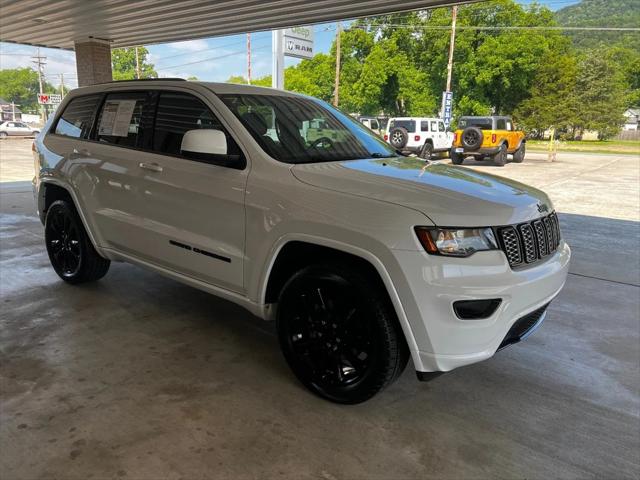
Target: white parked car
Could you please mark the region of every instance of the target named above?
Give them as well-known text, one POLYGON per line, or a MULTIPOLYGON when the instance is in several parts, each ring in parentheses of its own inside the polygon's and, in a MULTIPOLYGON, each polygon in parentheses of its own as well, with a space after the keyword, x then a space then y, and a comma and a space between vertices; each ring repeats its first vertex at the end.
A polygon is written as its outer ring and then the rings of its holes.
POLYGON ((391 146, 400 151, 413 153, 425 159, 429 159, 433 153, 445 152, 449 152, 451 148, 453 140, 453 133, 446 129, 443 120, 437 118, 419 117, 398 117, 389 119, 388 128, 384 138, 391 146))
POLYGON ((33 136, 37 135, 40 131, 40 129, 30 127, 26 124, 22 122, 16 121, 6 121, 0 124, 0 137, 15 136, 33 136))
POLYGON ((55 273, 71 285, 102 278, 113 260, 134 263, 241 305, 259 317, 276 320, 279 340, 286 360, 299 380, 315 393, 336 403, 364 402, 398 378, 410 358, 419 378, 424 380, 453 369, 491 358, 498 350, 527 336, 542 322, 549 302, 560 292, 567 275, 570 256, 550 200, 543 192, 519 183, 459 167, 425 162, 420 158, 402 156, 356 120, 320 100, 282 91, 239 85, 160 80, 110 83, 72 90, 35 142, 36 172, 34 190, 49 257, 55 273), (318 137, 316 124, 326 133, 318 137))

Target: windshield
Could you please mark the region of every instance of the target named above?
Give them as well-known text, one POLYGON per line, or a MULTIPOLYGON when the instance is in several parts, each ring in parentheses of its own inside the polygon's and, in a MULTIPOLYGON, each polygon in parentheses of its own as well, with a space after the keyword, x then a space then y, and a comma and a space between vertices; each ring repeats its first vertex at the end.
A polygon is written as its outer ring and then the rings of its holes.
POLYGON ((458 122, 458 128, 463 129, 470 126, 474 126, 479 128, 483 130, 492 130, 493 128, 492 124, 493 124, 491 117, 477 117, 473 118, 461 118, 458 122))
POLYGON ((219 97, 241 122, 266 153, 277 160, 288 163, 307 163, 374 158, 383 158, 399 156, 392 148, 359 122, 322 101, 310 98, 276 95, 226 94, 219 97))

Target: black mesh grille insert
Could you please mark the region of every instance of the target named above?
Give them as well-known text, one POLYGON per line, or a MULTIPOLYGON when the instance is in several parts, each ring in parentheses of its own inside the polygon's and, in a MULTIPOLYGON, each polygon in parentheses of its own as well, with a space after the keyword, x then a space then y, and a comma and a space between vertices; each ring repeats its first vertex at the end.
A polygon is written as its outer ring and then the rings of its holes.
POLYGON ((501 227, 497 229, 500 246, 507 258, 512 268, 533 264, 556 251, 560 243, 560 230, 557 216, 554 212, 547 216, 534 221, 511 226, 501 227))

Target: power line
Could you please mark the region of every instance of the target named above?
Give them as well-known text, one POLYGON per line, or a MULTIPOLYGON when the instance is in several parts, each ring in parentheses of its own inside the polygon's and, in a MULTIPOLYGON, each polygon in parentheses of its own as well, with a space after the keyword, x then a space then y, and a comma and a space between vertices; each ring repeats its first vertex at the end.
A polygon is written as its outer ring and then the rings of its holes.
MULTIPOLYGON (((550 31, 611 31, 634 32, 640 32, 640 28, 632 27, 580 27, 558 26, 476 26, 466 25, 462 26, 458 25, 456 29, 463 30, 527 30, 550 31)), ((448 31, 452 28, 450 26, 428 25, 391 24, 390 24, 360 24, 352 28, 363 28, 367 27, 382 28, 398 28, 422 30, 444 30, 448 31)))
MULTIPOLYGON (((168 66, 155 69, 157 70, 166 70, 186 66, 205 62, 229 57, 237 55, 244 54, 246 50, 237 51, 231 52, 227 54, 208 58, 176 65, 168 66)), ((253 48, 253 51, 260 50, 267 48, 270 48, 266 45, 257 48, 253 48)))

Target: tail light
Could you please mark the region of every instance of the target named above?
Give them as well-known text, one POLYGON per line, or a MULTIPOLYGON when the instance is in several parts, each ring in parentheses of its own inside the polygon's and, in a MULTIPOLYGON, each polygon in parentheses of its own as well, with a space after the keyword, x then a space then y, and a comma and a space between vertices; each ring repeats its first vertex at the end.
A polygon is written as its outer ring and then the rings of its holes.
POLYGON ((494 143, 496 143, 497 139, 497 135, 496 134, 492 134, 491 138, 491 142, 494 143))
POLYGON ((414 141, 419 142, 421 138, 419 135, 415 135, 414 137, 414 141))
POLYGON ((384 136, 384 140, 387 141, 388 141, 389 137, 386 133, 384 136))
POLYGON ((453 142, 456 143, 458 139, 458 135, 456 131, 453 136, 453 142))

